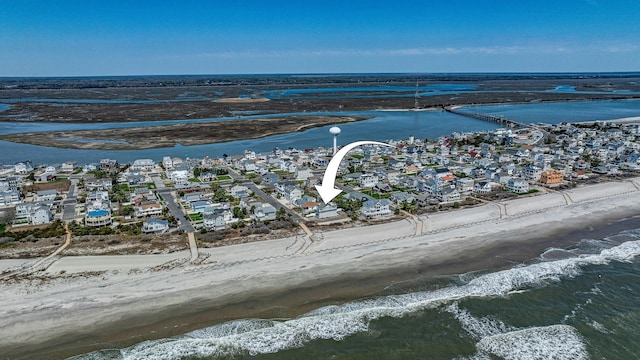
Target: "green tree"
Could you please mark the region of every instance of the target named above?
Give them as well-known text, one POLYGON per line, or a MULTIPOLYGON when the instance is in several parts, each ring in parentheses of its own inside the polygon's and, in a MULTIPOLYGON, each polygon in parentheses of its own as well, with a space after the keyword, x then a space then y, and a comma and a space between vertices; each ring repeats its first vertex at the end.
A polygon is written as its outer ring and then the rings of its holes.
POLYGON ((234 217, 238 218, 239 219, 244 219, 245 215, 244 211, 239 207, 237 207, 237 206, 233 208, 233 213, 234 217))
POLYGON ((281 207, 277 210, 276 214, 276 218, 279 220, 283 220, 287 219, 288 215, 288 214, 284 208, 282 207, 281 207))

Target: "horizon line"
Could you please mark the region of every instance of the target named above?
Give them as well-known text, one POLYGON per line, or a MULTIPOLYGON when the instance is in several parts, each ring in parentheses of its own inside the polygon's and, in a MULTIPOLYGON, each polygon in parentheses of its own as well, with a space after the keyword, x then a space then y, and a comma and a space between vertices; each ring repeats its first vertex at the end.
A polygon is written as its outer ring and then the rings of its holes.
POLYGON ((580 75, 587 74, 591 75, 596 74, 625 75, 640 74, 640 70, 634 71, 579 71, 573 72, 561 71, 555 72, 551 71, 511 72, 494 72, 490 71, 484 72, 396 72, 346 72, 342 73, 338 72, 320 72, 280 73, 276 72, 272 73, 267 72, 263 73, 217 73, 208 74, 204 73, 196 74, 131 74, 109 75, 53 75, 39 76, 35 75, 21 76, 0 76, 0 80, 31 79, 63 79, 96 78, 118 78, 141 77, 217 77, 230 76, 234 77, 245 76, 259 77, 268 76, 314 77, 331 76, 365 76, 369 75, 388 76, 400 75, 405 76, 456 75, 563 75, 580 75))

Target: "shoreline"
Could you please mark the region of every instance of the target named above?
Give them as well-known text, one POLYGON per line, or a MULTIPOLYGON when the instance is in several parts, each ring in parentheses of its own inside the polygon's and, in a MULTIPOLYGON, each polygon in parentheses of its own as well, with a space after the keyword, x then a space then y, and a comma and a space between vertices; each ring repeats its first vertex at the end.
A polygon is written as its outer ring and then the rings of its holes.
POLYGON ((202 250, 210 256, 199 265, 156 271, 142 269, 125 273, 113 271, 113 260, 98 257, 62 257, 48 269, 49 280, 43 281, 34 278, 13 282, 2 281, 0 296, 4 305, 0 312, 2 338, 0 345, 11 357, 26 358, 51 354, 55 358, 110 347, 122 347, 147 339, 171 336, 240 316, 293 317, 307 309, 346 299, 377 294, 390 284, 400 284, 406 280, 505 267, 531 259, 547 248, 571 243, 572 232, 591 227, 604 228, 608 223, 640 215, 636 205, 640 200, 640 178, 585 186, 570 190, 487 204, 472 208, 423 216, 423 234, 416 235, 416 222, 407 219, 391 223, 323 232, 320 240, 312 242, 296 237, 202 250), (80 268, 78 274, 60 274, 64 269, 71 270, 78 260, 91 260, 80 268), (88 277, 86 271, 105 271, 88 277))

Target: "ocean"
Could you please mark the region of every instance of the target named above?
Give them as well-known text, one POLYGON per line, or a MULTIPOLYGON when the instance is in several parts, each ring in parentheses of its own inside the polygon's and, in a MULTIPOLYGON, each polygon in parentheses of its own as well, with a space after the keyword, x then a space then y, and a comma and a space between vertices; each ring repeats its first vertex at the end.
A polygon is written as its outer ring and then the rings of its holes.
POLYGON ((391 284, 379 294, 321 307, 291 319, 247 318, 217 324, 174 337, 142 342, 126 348, 106 349, 74 357, 74 359, 387 359, 640 359, 640 297, 640 218, 624 220, 632 228, 597 238, 586 237, 568 248, 549 248, 535 258, 500 269, 489 269, 472 273, 413 279, 391 284))

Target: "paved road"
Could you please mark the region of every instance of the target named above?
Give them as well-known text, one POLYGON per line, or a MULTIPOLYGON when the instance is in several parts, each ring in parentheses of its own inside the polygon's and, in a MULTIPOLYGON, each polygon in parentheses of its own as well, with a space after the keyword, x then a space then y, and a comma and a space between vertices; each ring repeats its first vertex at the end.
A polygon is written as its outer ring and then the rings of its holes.
POLYGON ((264 201, 268 203, 277 209, 284 208, 287 213, 291 216, 293 221, 297 223, 306 221, 298 213, 284 206, 270 195, 258 188, 256 184, 251 181, 249 181, 231 168, 227 167, 229 174, 234 180, 241 181, 243 186, 245 186, 255 193, 257 195, 264 201))
POLYGON ((63 208, 62 220, 65 222, 69 222, 75 219, 75 207, 77 204, 76 198, 77 194, 77 190, 78 178, 71 178, 71 184, 66 199, 62 202, 63 208))
POLYGON ((271 196, 263 191, 259 188, 254 183, 250 182, 246 182, 242 184, 250 189, 254 192, 254 193, 260 197, 266 202, 273 206, 277 209, 284 208, 287 213, 291 216, 293 221, 297 223, 306 221, 298 213, 291 209, 290 209, 283 205, 271 196))
POLYGON ((187 233, 191 232, 195 232, 195 230, 189 221, 174 197, 174 195, 170 189, 163 189, 156 192, 161 195, 164 200, 166 205, 170 212, 180 223, 180 228, 187 233))

